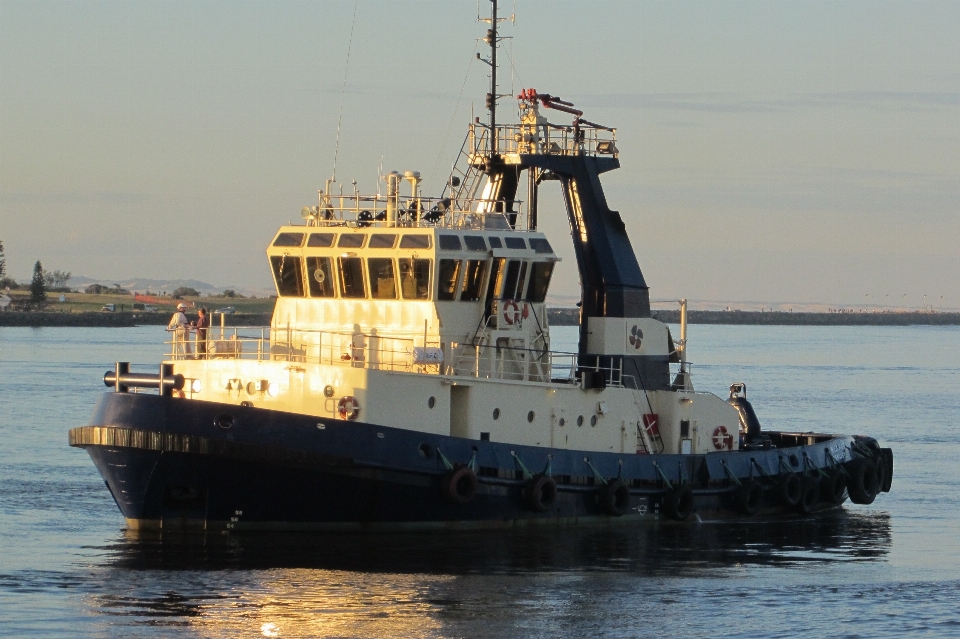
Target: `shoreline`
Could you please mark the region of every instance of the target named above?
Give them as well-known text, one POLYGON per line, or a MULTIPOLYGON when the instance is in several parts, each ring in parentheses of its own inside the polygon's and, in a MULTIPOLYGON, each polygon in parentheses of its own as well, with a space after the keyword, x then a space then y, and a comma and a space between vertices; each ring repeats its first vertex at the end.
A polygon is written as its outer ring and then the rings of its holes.
MULTIPOLYGON (((879 326, 960 325, 960 313, 938 312, 836 313, 731 311, 693 311, 688 312, 688 324, 764 325, 829 326, 879 326)), ((22 311, 0 311, 0 327, 131 327, 149 325, 166 326, 170 317, 165 313, 123 312, 81 312, 77 313, 22 311)), ((226 326, 269 326, 273 313, 239 313, 228 316, 226 326)), ((548 323, 553 326, 576 326, 579 320, 579 310, 575 308, 552 308, 548 310, 548 323)), ((679 324, 679 310, 653 310, 652 317, 669 324, 679 324)))

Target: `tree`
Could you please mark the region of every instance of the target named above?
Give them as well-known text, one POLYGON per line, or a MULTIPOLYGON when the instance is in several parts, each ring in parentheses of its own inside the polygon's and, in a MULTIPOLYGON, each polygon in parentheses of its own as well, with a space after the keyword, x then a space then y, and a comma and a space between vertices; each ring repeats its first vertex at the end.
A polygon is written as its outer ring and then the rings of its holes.
POLYGON ((43 269, 40 261, 38 260, 34 266, 33 275, 30 287, 31 301, 38 304, 42 303, 46 298, 46 294, 43 269))
POLYGON ((44 279, 46 287, 50 289, 58 289, 65 288, 72 275, 70 272, 66 272, 55 270, 44 274, 44 279))
POLYGON ((176 299, 181 299, 182 297, 191 296, 195 297, 200 295, 199 291, 193 288, 189 287, 181 286, 174 290, 172 295, 176 299))
POLYGON ((2 240, 0 240, 0 280, 4 280, 6 277, 5 262, 5 258, 2 240))

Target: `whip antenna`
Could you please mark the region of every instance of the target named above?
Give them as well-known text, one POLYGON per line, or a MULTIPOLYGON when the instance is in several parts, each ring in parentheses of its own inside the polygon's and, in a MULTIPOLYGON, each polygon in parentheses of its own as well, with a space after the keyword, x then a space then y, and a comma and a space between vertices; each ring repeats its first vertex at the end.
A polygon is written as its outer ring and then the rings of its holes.
POLYGON ((341 128, 343 107, 345 94, 345 86, 346 84, 353 36, 358 5, 359 0, 355 0, 355 3, 346 59, 344 71, 344 75, 341 90, 341 100, 339 110, 335 149, 335 154, 333 166, 333 175, 331 179, 332 183, 336 181, 336 170, 339 146, 339 141, 341 128))

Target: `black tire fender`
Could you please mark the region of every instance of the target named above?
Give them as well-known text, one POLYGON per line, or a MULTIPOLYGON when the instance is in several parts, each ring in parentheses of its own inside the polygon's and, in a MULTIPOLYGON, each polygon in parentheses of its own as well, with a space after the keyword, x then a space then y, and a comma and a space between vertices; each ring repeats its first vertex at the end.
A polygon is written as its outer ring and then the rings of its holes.
POLYGON ((614 516, 619 517, 623 515, 628 511, 630 502, 630 495, 628 486, 621 479, 613 479, 603 486, 600 492, 599 503, 603 511, 608 514, 614 516))
POLYGON ((796 507, 801 514, 810 514, 814 509, 819 500, 820 494, 820 483, 815 479, 805 475, 801 480, 801 497, 796 507))
POLYGON ((846 475, 838 469, 834 469, 826 471, 828 475, 821 480, 820 491, 820 500, 825 503, 841 505, 846 498, 847 484, 846 475))
POLYGON ((795 473, 785 473, 779 477, 775 488, 775 492, 778 502, 787 507, 791 508, 796 507, 800 500, 802 495, 802 483, 799 475, 795 473))
POLYGON ((692 490, 686 486, 674 486, 663 495, 661 503, 664 514, 669 518, 676 521, 684 521, 693 513, 694 505, 694 496, 692 490))
POLYGON ((523 495, 524 503, 532 510, 539 512, 545 512, 552 507, 556 500, 557 496, 557 485, 555 481, 552 477, 542 474, 537 474, 528 482, 523 491, 523 495))
POLYGON ((453 503, 458 504, 465 504, 471 501, 476 494, 478 486, 478 480, 476 475, 473 470, 466 466, 459 466, 449 471, 445 474, 441 483, 441 488, 444 498, 453 503))
POLYGON ((733 493, 733 502, 735 509, 747 516, 754 516, 759 509, 763 496, 763 490, 759 485, 751 481, 748 481, 739 486, 733 493))
POLYGON ((871 504, 879 491, 879 479, 877 471, 877 460, 872 457, 856 459, 847 466, 850 477, 848 488, 851 501, 858 504, 871 504))

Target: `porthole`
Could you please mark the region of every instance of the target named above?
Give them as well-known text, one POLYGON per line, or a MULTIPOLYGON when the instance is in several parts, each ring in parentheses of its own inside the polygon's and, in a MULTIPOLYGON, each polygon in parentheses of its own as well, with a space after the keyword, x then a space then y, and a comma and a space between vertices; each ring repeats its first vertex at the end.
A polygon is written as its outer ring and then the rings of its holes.
POLYGON ((493 418, 494 420, 498 420, 500 418, 501 412, 499 408, 495 408, 493 411, 493 418))
POLYGON ((582 427, 584 420, 583 416, 581 414, 577 419, 577 425, 578 427, 582 427))
POLYGON ((222 414, 215 418, 214 425, 222 429, 230 429, 234 424, 234 420, 233 416, 226 414, 222 414))
POLYGON ((429 409, 433 409, 435 407, 436 403, 436 399, 434 396, 430 396, 427 403, 429 409))
POLYGON ((331 385, 327 385, 324 389, 323 393, 325 397, 330 398, 334 397, 334 389, 331 385))
POLYGON ((432 458, 433 450, 430 444, 425 443, 421 443, 419 446, 418 451, 421 457, 428 459, 432 458))
POLYGON ((590 420, 590 424, 592 427, 596 427, 598 421, 598 417, 596 415, 592 415, 590 420))
POLYGON ((561 427, 564 427, 565 423, 565 419, 561 417, 558 421, 558 425, 561 427))
POLYGON ((531 423, 535 420, 535 412, 531 410, 530 412, 529 410, 527 417, 527 421, 531 423))

